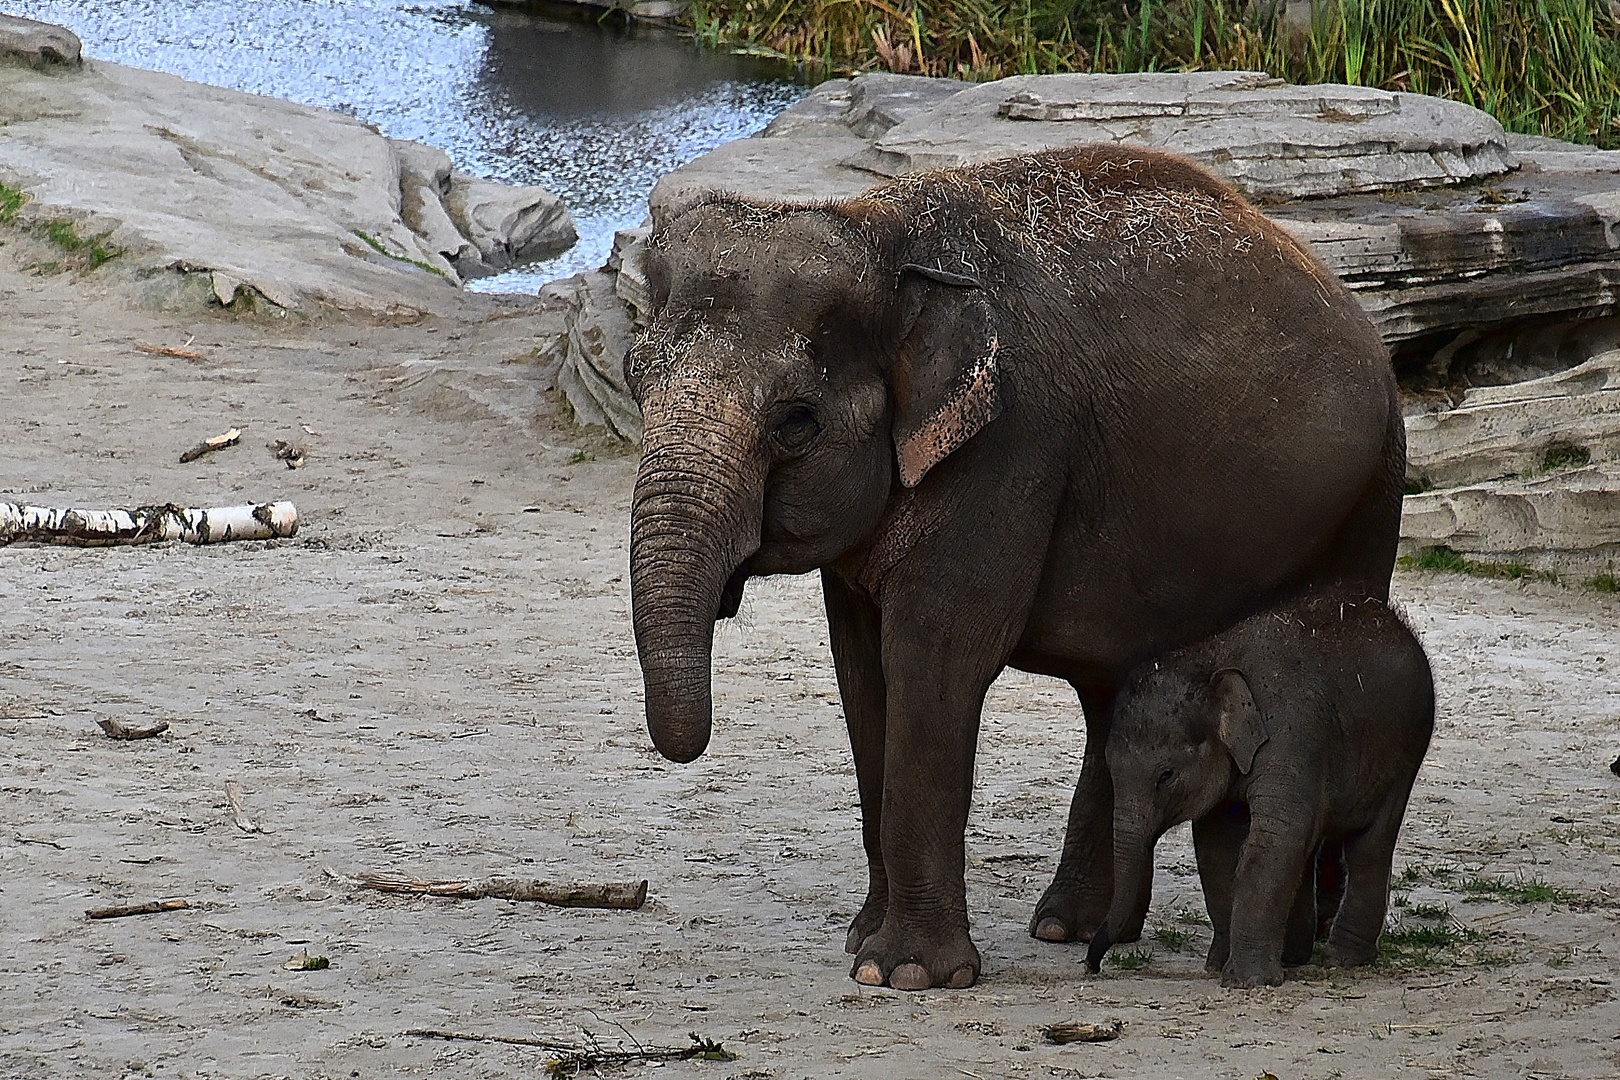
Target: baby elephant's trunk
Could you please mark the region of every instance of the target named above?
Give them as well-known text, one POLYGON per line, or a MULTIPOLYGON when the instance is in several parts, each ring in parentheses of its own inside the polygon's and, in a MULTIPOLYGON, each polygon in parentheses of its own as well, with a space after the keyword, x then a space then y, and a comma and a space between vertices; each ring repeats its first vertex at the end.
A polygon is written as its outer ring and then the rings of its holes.
POLYGON ((1112 943, 1112 935, 1109 925, 1105 923, 1093 934, 1086 958, 1086 965, 1091 974, 1099 973, 1102 960, 1112 943))

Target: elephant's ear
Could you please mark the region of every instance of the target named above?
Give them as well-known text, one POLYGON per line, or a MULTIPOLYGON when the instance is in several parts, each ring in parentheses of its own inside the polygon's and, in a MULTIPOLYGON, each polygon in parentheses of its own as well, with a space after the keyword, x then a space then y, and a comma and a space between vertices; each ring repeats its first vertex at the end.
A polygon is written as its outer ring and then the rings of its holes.
POLYGON ((902 267, 900 287, 908 310, 912 313, 891 379, 897 409, 893 435, 902 484, 915 488, 929 470, 971 438, 1002 411, 1002 395, 998 389, 997 342, 994 314, 977 278, 909 263, 902 267))
POLYGON ((1255 702, 1246 679, 1239 670, 1228 668, 1215 672, 1210 681, 1210 699, 1217 718, 1219 739, 1231 754, 1241 773, 1250 773, 1256 752, 1269 738, 1265 717, 1255 702))

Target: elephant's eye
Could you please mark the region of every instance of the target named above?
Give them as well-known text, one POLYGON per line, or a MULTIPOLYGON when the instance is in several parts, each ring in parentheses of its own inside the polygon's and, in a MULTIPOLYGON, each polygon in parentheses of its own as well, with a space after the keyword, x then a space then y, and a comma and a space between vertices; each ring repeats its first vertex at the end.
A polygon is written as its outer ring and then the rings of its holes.
POLYGON ((807 406, 797 405, 789 409, 774 431, 774 439, 781 448, 789 452, 798 452, 804 450, 821 430, 813 412, 807 406))
POLYGON ((1175 774, 1173 770, 1165 769, 1159 775, 1156 782, 1157 786, 1161 788, 1170 783, 1174 778, 1175 774))

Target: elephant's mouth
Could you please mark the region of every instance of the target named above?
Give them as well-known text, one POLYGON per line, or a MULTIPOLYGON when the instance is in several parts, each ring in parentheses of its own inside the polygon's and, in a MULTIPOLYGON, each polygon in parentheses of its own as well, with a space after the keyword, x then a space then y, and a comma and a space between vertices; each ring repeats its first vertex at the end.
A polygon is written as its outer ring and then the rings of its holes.
POLYGON ((730 619, 737 615, 743 598, 745 584, 749 576, 745 567, 738 567, 727 580, 721 595, 715 621, 730 619))

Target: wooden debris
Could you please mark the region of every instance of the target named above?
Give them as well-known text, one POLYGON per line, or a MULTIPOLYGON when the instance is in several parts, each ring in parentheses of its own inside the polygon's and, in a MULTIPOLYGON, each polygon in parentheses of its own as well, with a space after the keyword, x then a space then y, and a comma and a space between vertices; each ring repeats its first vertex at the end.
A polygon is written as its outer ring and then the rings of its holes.
POLYGON ((137 350, 150 355, 154 355, 188 359, 202 359, 203 354, 191 349, 156 345, 144 342, 137 342, 135 346, 137 350))
POLYGON ((113 510, 55 509, 0 502, 0 546, 18 542, 50 543, 77 546, 130 545, 179 540, 195 544, 217 543, 238 540, 261 540, 294 536, 298 528, 297 510, 291 502, 283 502, 203 509, 168 504, 113 510))
POLYGON ((275 459, 283 461, 289 469, 295 469, 302 465, 305 455, 305 451, 303 447, 285 440, 278 439, 265 444, 275 459))
POLYGON ((88 919, 99 920, 159 913, 187 909, 191 906, 188 900, 177 900, 155 901, 126 905, 117 905, 86 910, 85 914, 88 919))
POLYGON ((128 725, 112 716, 97 716, 96 723, 110 738, 118 740, 135 740, 151 738, 161 734, 169 729, 169 722, 160 721, 153 725, 147 726, 128 725))
POLYGON ((1109 1041, 1119 1038, 1123 1030, 1123 1021, 1116 1018, 1100 1023, 1083 1023, 1073 1022, 1053 1024, 1043 1029, 1043 1033, 1048 1042, 1059 1045, 1077 1042, 1098 1042, 1109 1041))
POLYGON ((225 781, 224 788, 235 824, 245 832, 254 833, 262 832, 261 827, 248 815, 247 810, 238 782, 234 780, 225 781))
POLYGON ((1620 758, 1618 758, 1610 765, 1611 772, 1620 777, 1620 758))
POLYGON ((546 1064, 548 1075, 558 1078, 570 1078, 605 1067, 684 1060, 735 1061, 737 1056, 717 1041, 691 1033, 691 1045, 685 1047, 643 1046, 636 1042, 633 1049, 606 1049, 588 1035, 584 1046, 543 1039, 469 1033, 435 1029, 411 1029, 404 1033, 411 1036, 459 1041, 488 1042, 539 1048, 560 1055, 546 1064))
POLYGON ((481 880, 421 880, 399 875, 361 873, 350 877, 327 868, 326 873, 355 887, 391 893, 438 896, 459 899, 478 899, 489 898, 513 901, 536 902, 565 907, 586 907, 625 910, 639 909, 645 904, 649 881, 587 884, 560 884, 543 881, 497 877, 481 880))
POLYGON ((239 443, 241 438, 241 430, 234 427, 221 434, 205 439, 180 455, 179 459, 180 463, 187 463, 197 459, 207 454, 239 443))

